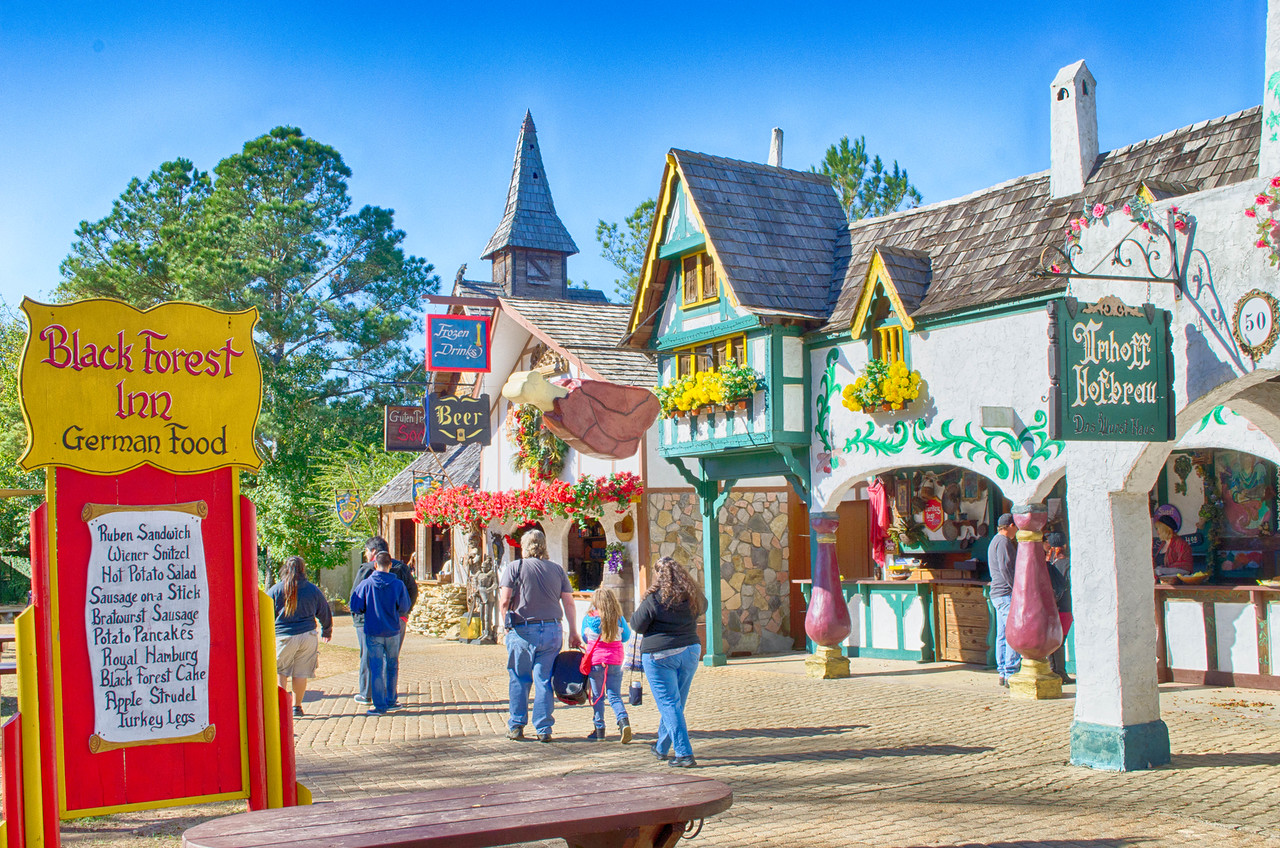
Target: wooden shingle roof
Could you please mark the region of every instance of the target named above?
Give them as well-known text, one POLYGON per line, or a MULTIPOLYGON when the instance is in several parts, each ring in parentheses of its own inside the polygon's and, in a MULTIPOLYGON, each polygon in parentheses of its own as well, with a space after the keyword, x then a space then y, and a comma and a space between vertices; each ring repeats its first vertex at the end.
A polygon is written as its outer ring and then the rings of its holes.
POLYGON ((507 247, 520 247, 552 251, 569 255, 578 253, 576 245, 556 213, 542 161, 535 128, 531 115, 527 110, 518 140, 513 165, 513 171, 504 216, 481 255, 481 259, 488 259, 496 252, 507 247))
POLYGON ((722 271, 740 304, 750 311, 790 314, 814 318, 825 318, 836 244, 845 231, 845 216, 829 178, 812 173, 681 150, 671 150, 722 271))
POLYGON ((914 313, 915 317, 940 314, 1062 290, 1064 279, 1032 277, 1045 246, 1061 244, 1068 220, 1080 214, 1085 199, 1115 206, 1136 193, 1144 181, 1168 192, 1204 190, 1256 177, 1261 109, 1257 108, 1200 123, 1100 155, 1082 195, 1054 200, 1049 195, 1049 172, 1022 177, 957 199, 850 224, 848 243, 837 252, 837 265, 846 264, 841 282, 835 288, 827 329, 848 327, 857 306, 874 248, 906 248, 928 254, 933 278, 914 313))
POLYGON ((555 347, 604 379, 624 385, 650 387, 657 383, 657 371, 654 362, 645 354, 633 349, 619 349, 618 344, 627 332, 631 309, 630 305, 574 302, 502 297, 503 308, 533 331, 544 337, 555 347))
POLYGON ((423 453, 416 457, 365 503, 371 506, 390 506, 411 504, 413 473, 439 474, 442 464, 451 484, 475 488, 479 487, 481 447, 478 443, 464 446, 455 446, 443 454, 437 455, 423 453))

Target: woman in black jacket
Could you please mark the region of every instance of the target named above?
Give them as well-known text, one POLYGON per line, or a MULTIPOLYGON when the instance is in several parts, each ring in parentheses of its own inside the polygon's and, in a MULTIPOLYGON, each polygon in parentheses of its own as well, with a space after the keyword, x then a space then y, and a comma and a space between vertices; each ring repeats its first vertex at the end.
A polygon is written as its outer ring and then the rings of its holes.
POLYGON ((675 758, 668 763, 673 767, 696 767, 685 721, 684 709, 701 653, 701 646, 697 631, 697 619, 706 606, 702 593, 687 572, 671 557, 664 557, 654 565, 654 582, 631 618, 632 629, 645 636, 641 644, 642 666, 660 714, 658 737, 651 750, 658 759, 666 760, 674 747, 675 758))

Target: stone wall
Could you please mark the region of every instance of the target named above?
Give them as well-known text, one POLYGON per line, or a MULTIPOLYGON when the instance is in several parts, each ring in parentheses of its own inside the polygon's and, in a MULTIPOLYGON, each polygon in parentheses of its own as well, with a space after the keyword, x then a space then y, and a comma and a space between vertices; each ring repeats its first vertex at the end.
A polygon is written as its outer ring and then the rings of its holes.
MULTIPOLYGON (((726 654, 730 655, 792 651, 789 615, 790 581, 787 558, 788 546, 787 491, 733 491, 720 515, 722 562, 721 566, 722 618, 726 654)), ((651 561, 669 555, 688 567, 702 585, 702 526, 697 497, 693 492, 649 493, 651 561)))

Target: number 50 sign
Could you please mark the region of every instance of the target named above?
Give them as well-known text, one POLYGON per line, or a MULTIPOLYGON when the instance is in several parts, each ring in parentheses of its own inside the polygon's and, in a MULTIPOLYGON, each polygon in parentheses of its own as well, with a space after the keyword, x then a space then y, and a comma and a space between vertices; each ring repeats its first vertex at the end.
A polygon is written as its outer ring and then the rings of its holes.
POLYGON ((1272 295, 1259 289, 1254 289, 1243 296, 1236 306, 1233 324, 1234 335, 1242 350, 1256 361, 1271 351, 1280 335, 1280 325, 1278 321, 1280 306, 1272 295))

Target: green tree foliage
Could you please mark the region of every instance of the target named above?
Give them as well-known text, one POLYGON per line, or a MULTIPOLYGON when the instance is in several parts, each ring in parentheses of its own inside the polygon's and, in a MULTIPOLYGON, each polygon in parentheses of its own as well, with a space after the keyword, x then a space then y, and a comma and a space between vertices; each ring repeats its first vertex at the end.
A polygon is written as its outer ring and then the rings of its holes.
POLYGON ((603 220, 598 221, 596 237, 602 248, 601 255, 622 271, 626 276, 615 281, 615 286, 620 300, 624 302, 632 300, 639 282, 656 207, 655 199, 647 199, 637 206, 635 210, 626 218, 622 227, 615 223, 608 223, 603 220))
POLYGON ((913 208, 922 201, 922 196, 910 182, 906 171, 893 162, 891 171, 887 169, 879 156, 869 157, 866 150, 865 137, 860 137, 851 143, 846 135, 828 149, 821 164, 810 168, 811 172, 822 174, 831 178, 850 221, 887 214, 902 208, 913 208))
POLYGON ((59 298, 110 296, 144 307, 179 298, 227 310, 258 308, 256 339, 264 370, 264 402, 258 429, 259 448, 267 462, 259 475, 246 475, 246 491, 259 505, 259 537, 271 547, 273 561, 297 552, 314 565, 340 561, 312 490, 324 455, 347 446, 373 444, 380 436, 381 404, 401 400, 387 382, 405 379, 422 366, 407 341, 420 324, 423 296, 438 289, 439 280, 426 260, 406 255, 391 210, 368 206, 353 211, 347 185, 351 174, 338 152, 291 127, 279 127, 245 144, 243 150, 222 160, 209 176, 184 159, 165 163, 143 180, 133 180, 103 220, 80 223, 70 254, 63 263, 59 298))
MULTIPOLYGON (((16 390, 22 349, 26 334, 25 322, 0 302, 0 385, 4 386, 0 394, 0 488, 15 489, 42 489, 44 485, 44 471, 26 472, 18 467, 17 462, 25 447, 26 431, 16 390)), ((29 555, 29 513, 44 500, 40 495, 0 499, 0 560, 18 565, 29 555)))

